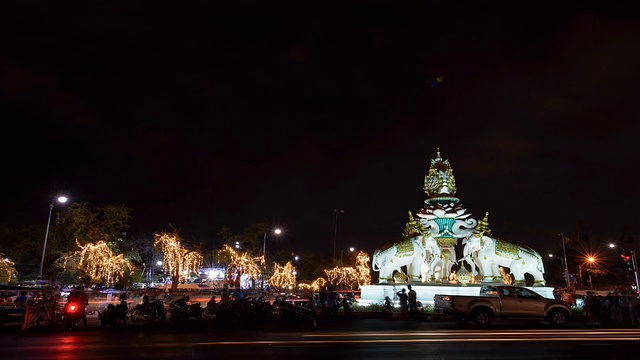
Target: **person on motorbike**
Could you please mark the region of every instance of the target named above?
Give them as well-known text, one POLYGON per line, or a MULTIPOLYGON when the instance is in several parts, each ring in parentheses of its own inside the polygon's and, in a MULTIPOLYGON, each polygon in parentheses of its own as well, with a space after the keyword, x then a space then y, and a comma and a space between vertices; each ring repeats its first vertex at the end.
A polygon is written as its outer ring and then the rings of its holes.
POLYGON ((87 327, 86 306, 89 304, 87 296, 82 285, 78 285, 67 297, 67 304, 72 303, 76 303, 80 312, 82 315, 82 321, 85 328, 87 327))
POLYGON ((206 309, 208 314, 211 315, 215 313, 217 305, 216 300, 216 296, 214 295, 213 294, 211 298, 207 303, 207 309, 206 309))
POLYGON ((118 308, 121 313, 125 318, 128 311, 128 305, 127 300, 128 298, 125 292, 120 295, 120 303, 118 306, 118 308))

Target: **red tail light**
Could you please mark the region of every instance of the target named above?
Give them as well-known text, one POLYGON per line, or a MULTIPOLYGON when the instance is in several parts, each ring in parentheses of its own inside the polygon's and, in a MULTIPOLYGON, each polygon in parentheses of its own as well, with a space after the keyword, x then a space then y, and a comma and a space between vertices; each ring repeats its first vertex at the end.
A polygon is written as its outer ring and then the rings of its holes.
POLYGON ((70 305, 68 309, 70 313, 71 312, 75 312, 76 308, 77 308, 76 305, 72 304, 73 305, 70 305))

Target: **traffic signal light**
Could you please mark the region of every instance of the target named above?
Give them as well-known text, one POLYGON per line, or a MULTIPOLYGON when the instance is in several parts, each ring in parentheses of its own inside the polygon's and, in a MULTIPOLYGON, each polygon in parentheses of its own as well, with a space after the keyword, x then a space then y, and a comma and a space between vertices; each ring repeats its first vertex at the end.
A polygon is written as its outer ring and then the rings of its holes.
POLYGON ((635 270, 633 264, 631 256, 633 255, 629 254, 624 254, 624 253, 620 255, 622 260, 624 264, 625 269, 628 271, 633 271, 635 270))

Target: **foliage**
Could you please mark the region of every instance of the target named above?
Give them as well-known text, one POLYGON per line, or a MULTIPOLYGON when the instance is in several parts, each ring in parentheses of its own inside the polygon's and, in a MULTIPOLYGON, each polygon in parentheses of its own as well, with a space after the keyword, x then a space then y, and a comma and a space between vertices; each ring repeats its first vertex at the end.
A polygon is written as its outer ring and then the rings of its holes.
POLYGON ((269 284, 277 289, 282 290, 286 290, 293 289, 296 284, 296 279, 294 274, 295 270, 293 266, 291 261, 282 266, 277 263, 274 264, 273 271, 273 275, 269 279, 269 284))
MULTIPOLYGON (((153 269, 157 267, 156 263, 162 260, 162 253, 154 247, 154 242, 155 240, 153 236, 146 234, 139 235, 125 238, 122 244, 122 248, 126 258, 135 263, 142 265, 144 271, 148 272, 152 278, 153 273, 153 269)), ((147 274, 138 274, 137 278, 141 278, 147 274)))
POLYGON ((80 270, 90 278, 90 282, 95 283, 105 283, 109 285, 113 284, 124 277, 126 273, 132 274, 134 269, 133 264, 124 258, 123 254, 115 254, 104 241, 100 241, 96 244, 88 243, 82 246, 78 241, 77 245, 80 249, 74 252, 67 257, 60 259, 56 266, 63 268, 71 267, 80 270))
POLYGON ((369 285, 371 282, 371 274, 369 264, 369 257, 366 253, 361 251, 356 257, 356 267, 335 267, 332 269, 325 269, 324 271, 327 277, 329 283, 335 286, 343 286, 352 289, 358 288, 363 285, 369 285))
POLYGON ((356 257, 356 271, 358 279, 358 286, 369 285, 371 284, 371 278, 370 257, 366 252, 360 251, 356 257))
POLYGON ((353 308, 354 312, 381 312, 385 309, 384 308, 383 304, 374 303, 367 306, 359 305, 357 303, 353 305, 353 308))
POLYGON ((129 227, 128 222, 131 218, 131 209, 121 204, 108 204, 101 207, 90 207, 88 203, 73 203, 60 213, 59 221, 67 226, 70 237, 83 243, 103 240, 108 243, 113 249, 118 247, 112 244, 122 240, 123 231, 129 227))
POLYGON ((157 249, 161 249, 164 258, 163 263, 163 267, 172 277, 172 289, 175 290, 179 282, 186 279, 191 272, 198 273, 203 263, 203 257, 199 251, 186 249, 182 245, 183 239, 178 235, 179 231, 175 230, 173 233, 164 232, 155 234, 155 240, 154 245, 157 249))
POLYGON ((267 231, 268 227, 267 223, 257 223, 248 225, 240 234, 233 234, 230 228, 224 225, 218 234, 225 242, 224 244, 234 247, 235 243, 237 242, 241 244, 242 248, 251 252, 254 257, 261 253, 264 239, 264 235, 267 231))
POLYGON ((24 280, 34 279, 38 272, 45 231, 45 227, 41 225, 20 225, 13 227, 5 225, 0 225, 0 249, 3 249, 5 256, 11 259, 16 264, 15 268, 20 278, 24 277, 24 280))
POLYGON ((4 254, 0 253, 0 283, 14 283, 17 278, 17 272, 14 266, 15 264, 14 262, 4 257, 4 254))
POLYGON ((309 283, 302 282, 298 283, 298 289, 303 290, 310 290, 314 292, 317 292, 324 288, 327 283, 327 279, 320 277, 316 278, 313 282, 309 283))
POLYGON ((263 257, 252 257, 250 252, 241 252, 235 251, 232 247, 225 243, 219 253, 219 258, 225 259, 227 263, 226 278, 234 281, 238 283, 238 286, 242 275, 248 275, 251 279, 256 280, 258 279, 261 273, 258 264, 262 262, 263 257))

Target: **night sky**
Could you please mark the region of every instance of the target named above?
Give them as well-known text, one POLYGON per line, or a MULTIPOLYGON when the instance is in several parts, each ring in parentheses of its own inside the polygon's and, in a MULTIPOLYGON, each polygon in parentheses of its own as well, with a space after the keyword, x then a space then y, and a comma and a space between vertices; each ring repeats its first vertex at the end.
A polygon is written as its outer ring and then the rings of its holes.
POLYGON ((231 2, 236 5, 221 5, 216 1, 158 2, 154 1, 65 3, 40 1, 15 4, 1 15, 0 82, 4 195, 0 223, 11 225, 45 223, 55 186, 73 201, 96 205, 122 203, 133 209, 129 235, 168 230, 171 223, 187 241, 213 242, 223 224, 238 232, 251 223, 265 222, 285 229, 284 242, 295 251, 332 251, 334 209, 346 210, 338 219, 337 248, 352 246, 372 253, 376 246, 402 235, 409 211, 418 212, 427 196, 422 189, 425 174, 438 148, 454 169, 460 201, 478 220, 489 210, 492 235, 531 245, 541 253, 557 249, 559 233, 572 234, 580 221, 584 232, 595 239, 616 238, 628 224, 632 235, 640 236, 637 220, 640 117, 640 21, 635 8, 596 1, 565 2, 562 7, 535 2, 431 2, 231 2))

